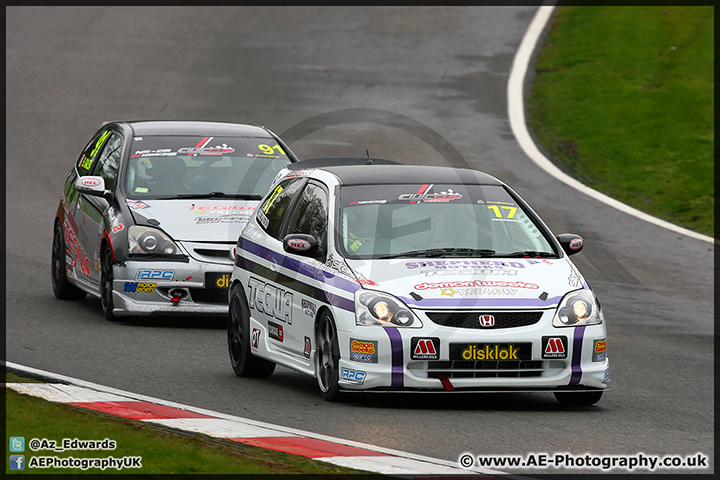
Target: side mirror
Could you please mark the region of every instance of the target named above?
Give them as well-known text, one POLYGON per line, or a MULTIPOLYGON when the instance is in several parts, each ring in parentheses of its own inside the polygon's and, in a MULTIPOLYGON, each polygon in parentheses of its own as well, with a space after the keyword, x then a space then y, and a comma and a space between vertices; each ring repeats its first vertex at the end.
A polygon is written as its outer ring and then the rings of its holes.
POLYGON ((99 176, 84 176, 76 178, 75 187, 79 193, 86 195, 104 198, 109 201, 112 200, 113 196, 112 192, 105 189, 105 183, 103 178, 99 176))
POLYGON ((578 235, 574 234, 561 234, 556 237, 565 253, 568 255, 572 255, 578 253, 583 249, 584 243, 583 238, 578 235))
POLYGON ((284 237, 283 242, 283 250, 286 252, 313 258, 320 256, 320 253, 318 249, 318 242, 314 236, 305 234, 291 234, 284 237))

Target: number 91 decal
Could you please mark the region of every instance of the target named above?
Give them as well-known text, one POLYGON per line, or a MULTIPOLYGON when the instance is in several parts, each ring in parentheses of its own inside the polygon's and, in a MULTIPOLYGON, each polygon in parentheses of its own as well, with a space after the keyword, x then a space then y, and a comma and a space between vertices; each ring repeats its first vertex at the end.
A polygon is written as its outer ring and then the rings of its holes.
POLYGON ((277 153, 281 154, 282 155, 286 155, 283 149, 278 145, 271 146, 266 144, 259 144, 258 147, 265 155, 277 155, 277 153))

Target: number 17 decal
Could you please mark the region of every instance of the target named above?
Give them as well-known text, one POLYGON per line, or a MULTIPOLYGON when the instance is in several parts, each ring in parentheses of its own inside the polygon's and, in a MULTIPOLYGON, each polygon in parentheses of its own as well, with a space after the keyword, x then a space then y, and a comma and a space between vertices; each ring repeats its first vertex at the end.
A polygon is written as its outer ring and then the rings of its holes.
POLYGON ((497 218, 503 218, 503 215, 500 209, 510 210, 506 218, 514 218, 517 209, 516 207, 502 206, 499 207, 494 205, 488 205, 487 208, 493 210, 497 218))

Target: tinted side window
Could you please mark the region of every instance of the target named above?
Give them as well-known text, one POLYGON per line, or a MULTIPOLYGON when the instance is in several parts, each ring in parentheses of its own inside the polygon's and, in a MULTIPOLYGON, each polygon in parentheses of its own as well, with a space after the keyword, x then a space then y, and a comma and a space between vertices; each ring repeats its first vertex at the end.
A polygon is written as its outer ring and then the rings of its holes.
POLYGON ((106 145, 99 157, 93 170, 94 175, 103 177, 105 181, 105 188, 109 190, 114 190, 116 185, 118 168, 122 149, 122 142, 121 137, 117 134, 113 133, 110 138, 106 141, 106 145))
POLYGON ((93 167, 98 154, 104 144, 111 133, 108 129, 96 135, 88 144, 83 151, 78 160, 77 167, 80 176, 88 175, 93 167))
POLYGON ((280 232, 284 217, 293 200, 307 179, 301 178, 292 178, 279 183, 272 191, 260 208, 257 215, 257 220, 265 231, 274 238, 279 239, 280 232))
POLYGON ((309 183, 301 196, 290 220, 287 233, 292 234, 298 233, 312 235, 317 239, 318 243, 319 251, 324 252, 326 247, 328 210, 328 196, 325 190, 315 183, 309 183))

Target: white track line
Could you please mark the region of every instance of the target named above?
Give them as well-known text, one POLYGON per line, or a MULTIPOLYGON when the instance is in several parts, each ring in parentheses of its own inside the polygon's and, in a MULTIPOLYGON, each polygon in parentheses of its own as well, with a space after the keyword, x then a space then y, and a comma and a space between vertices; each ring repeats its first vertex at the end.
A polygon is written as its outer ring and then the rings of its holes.
POLYGON ((628 214, 669 230, 709 243, 715 244, 714 238, 683 228, 638 210, 593 189, 564 173, 540 152, 529 133, 525 120, 523 89, 524 82, 530 60, 539 38, 554 10, 555 6, 540 6, 525 35, 514 59, 508 83, 508 111, 512 131, 525 154, 550 175, 581 192, 612 207, 628 214))
POLYGON ((177 429, 203 433, 213 436, 233 438, 252 438, 258 436, 291 436, 311 438, 386 454, 391 457, 355 456, 315 458, 317 460, 367 471, 392 475, 398 474, 415 476, 440 475, 449 475, 458 476, 468 474, 501 475, 505 478, 523 479, 528 477, 517 476, 496 470, 475 467, 467 469, 460 467, 459 463, 376 446, 271 424, 137 394, 90 382, 9 362, 3 362, 8 368, 46 379, 50 381, 64 382, 70 385, 34 384, 4 384, 5 387, 60 403, 103 401, 136 400, 202 414, 214 418, 202 419, 169 419, 141 420, 165 425, 177 429))

